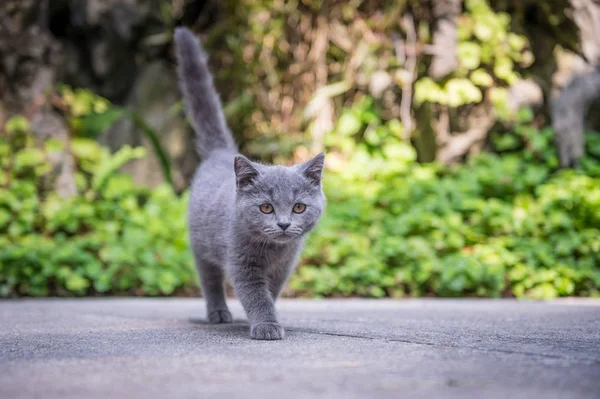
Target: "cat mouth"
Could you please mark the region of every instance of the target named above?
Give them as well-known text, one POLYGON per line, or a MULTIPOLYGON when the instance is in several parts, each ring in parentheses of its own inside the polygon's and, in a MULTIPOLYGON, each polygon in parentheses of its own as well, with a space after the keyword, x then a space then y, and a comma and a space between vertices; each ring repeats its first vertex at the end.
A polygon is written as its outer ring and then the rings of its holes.
POLYGON ((284 242, 288 242, 298 237, 300 235, 296 234, 292 234, 288 232, 282 232, 277 235, 273 237, 273 240, 277 242, 283 243, 284 242))

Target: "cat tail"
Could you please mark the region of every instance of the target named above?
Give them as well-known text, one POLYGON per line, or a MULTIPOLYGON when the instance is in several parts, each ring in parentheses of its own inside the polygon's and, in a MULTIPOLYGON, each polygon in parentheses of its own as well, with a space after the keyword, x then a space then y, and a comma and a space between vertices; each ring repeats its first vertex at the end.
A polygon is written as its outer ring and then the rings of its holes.
POLYGON ((196 150, 203 157, 207 156, 211 151, 218 149, 230 149, 237 152, 237 148, 224 116, 220 99, 214 88, 213 79, 207 64, 207 56, 201 46, 200 42, 191 31, 183 27, 178 27, 174 32, 178 65, 178 74, 180 87, 183 94, 187 115, 196 133, 196 150))

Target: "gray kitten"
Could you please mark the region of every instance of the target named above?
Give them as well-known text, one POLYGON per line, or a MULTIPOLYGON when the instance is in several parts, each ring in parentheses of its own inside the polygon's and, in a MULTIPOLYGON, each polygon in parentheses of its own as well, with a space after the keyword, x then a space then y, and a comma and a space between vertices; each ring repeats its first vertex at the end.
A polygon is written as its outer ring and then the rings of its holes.
POLYGON ((224 273, 228 271, 235 291, 245 310, 250 322, 250 335, 252 339, 275 340, 284 338, 284 331, 277 319, 274 303, 298 260, 306 234, 317 224, 325 204, 321 183, 324 154, 320 154, 310 161, 289 167, 257 164, 237 153, 237 149, 224 117, 219 98, 213 87, 212 77, 207 67, 206 56, 195 36, 184 27, 175 30, 179 78, 189 117, 196 132, 197 148, 203 160, 197 171, 192 184, 189 211, 190 238, 207 306, 208 317, 211 323, 228 323, 233 320, 226 303, 224 291, 224 273))

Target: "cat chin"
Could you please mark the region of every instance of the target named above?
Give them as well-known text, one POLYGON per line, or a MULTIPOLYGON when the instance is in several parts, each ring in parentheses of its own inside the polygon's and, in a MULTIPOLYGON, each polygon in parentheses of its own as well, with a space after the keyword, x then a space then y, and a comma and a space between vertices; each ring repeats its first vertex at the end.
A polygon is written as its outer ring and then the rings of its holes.
POLYGON ((282 234, 274 237, 270 237, 271 241, 278 244, 282 244, 289 243, 301 237, 301 235, 294 235, 282 234))

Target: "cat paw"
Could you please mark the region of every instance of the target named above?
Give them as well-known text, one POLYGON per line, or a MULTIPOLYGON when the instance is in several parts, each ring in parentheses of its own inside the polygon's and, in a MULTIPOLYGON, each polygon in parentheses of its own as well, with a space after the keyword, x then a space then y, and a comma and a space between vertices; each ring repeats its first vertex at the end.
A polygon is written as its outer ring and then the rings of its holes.
POLYGON ((210 323, 215 324, 227 323, 231 323, 233 319, 231 313, 227 310, 216 310, 209 313, 208 318, 210 323))
POLYGON ((251 325, 250 332, 250 338, 258 340, 279 340, 283 339, 284 335, 284 330, 280 324, 272 322, 264 322, 251 325))

